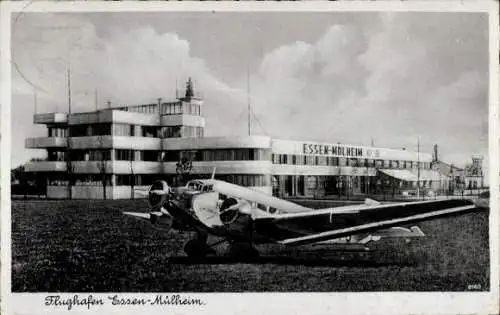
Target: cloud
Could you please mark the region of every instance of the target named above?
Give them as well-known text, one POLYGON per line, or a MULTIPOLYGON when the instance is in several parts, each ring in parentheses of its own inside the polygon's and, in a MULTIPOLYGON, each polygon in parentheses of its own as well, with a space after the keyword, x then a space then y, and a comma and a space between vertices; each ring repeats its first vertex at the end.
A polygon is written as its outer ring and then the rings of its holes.
MULTIPOLYGON (((71 79, 72 111, 89 111, 95 108, 95 98, 97 93, 99 108, 104 108, 108 100, 114 106, 156 102, 159 97, 169 100, 175 98, 175 86, 183 87, 188 77, 193 77, 196 89, 203 91, 212 109, 218 109, 217 113, 207 110, 208 121, 212 117, 217 127, 217 118, 221 111, 230 114, 232 108, 227 100, 233 95, 238 99, 242 100, 241 91, 223 82, 210 73, 203 60, 192 56, 188 41, 172 33, 158 33, 151 27, 147 26, 124 32, 117 30, 108 37, 102 38, 97 35, 94 26, 84 19, 74 15, 52 15, 44 13, 26 15, 20 18, 22 26, 17 28, 14 34, 13 49, 14 59, 19 71, 13 69, 13 115, 30 123, 33 106, 33 92, 37 89, 38 103, 38 112, 68 111, 68 68, 70 68, 71 79)), ((13 132, 20 140, 30 136, 40 136, 43 132, 42 127, 29 124, 13 125, 13 132)), ((16 164, 29 158, 23 149, 24 142, 18 141, 13 148, 14 153, 13 162, 16 164)))
MULTIPOLYGON (((264 52, 250 76, 250 95, 254 117, 252 127, 254 132, 287 139, 326 141, 368 145, 373 138, 376 145, 387 147, 403 147, 416 150, 417 137, 421 139, 424 149, 429 152, 435 142, 456 164, 463 165, 471 153, 487 151, 487 22, 478 15, 465 17, 455 14, 394 14, 381 14, 369 24, 355 23, 331 24, 316 38, 291 41, 264 52)), ((65 110, 67 106, 67 65, 71 63, 73 101, 75 110, 93 110, 94 90, 98 91, 100 108, 109 100, 114 104, 151 103, 159 97, 170 99, 174 97, 176 84, 181 87, 189 75, 195 80, 195 88, 205 95, 204 113, 207 117, 206 135, 240 135, 246 133, 247 84, 246 64, 232 71, 240 80, 225 82, 208 66, 209 58, 195 55, 190 39, 173 32, 160 32, 152 25, 124 29, 118 28, 103 35, 84 16, 59 14, 49 17, 46 13, 23 15, 22 27, 17 28, 13 38, 14 54, 24 76, 45 91, 39 93, 39 111, 65 110)), ((16 74, 13 79, 13 93, 27 105, 33 88, 16 74)), ((19 137, 39 134, 38 130, 15 127, 19 137)), ((217 58, 232 53, 228 47, 217 58)))
POLYGON ((254 98, 258 117, 269 133, 279 137, 303 139, 308 138, 334 142, 370 144, 372 138, 376 145, 399 148, 403 147, 416 150, 418 137, 426 151, 430 151, 434 143, 455 158, 461 154, 461 158, 455 163, 464 164, 471 153, 487 151, 488 104, 487 99, 487 71, 483 71, 487 62, 487 40, 482 41, 483 46, 476 46, 458 30, 452 28, 438 29, 440 16, 432 16, 427 26, 422 26, 420 17, 390 14, 382 14, 378 25, 368 31, 347 25, 334 25, 327 29, 315 43, 298 42, 277 48, 265 56, 257 75, 258 81, 254 98))

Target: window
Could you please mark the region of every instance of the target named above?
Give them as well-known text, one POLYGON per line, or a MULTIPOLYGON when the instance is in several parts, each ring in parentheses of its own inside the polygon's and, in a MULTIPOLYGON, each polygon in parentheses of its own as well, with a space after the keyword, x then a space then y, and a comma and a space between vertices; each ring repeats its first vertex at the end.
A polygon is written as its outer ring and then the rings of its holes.
POLYGON ((222 180, 238 185, 247 187, 250 186, 260 187, 265 186, 270 186, 270 177, 267 175, 257 175, 237 174, 233 174, 229 175, 216 175, 216 178, 222 180))
POLYGON ((305 156, 305 165, 315 165, 315 156, 305 156))
POLYGON ((315 189, 317 186, 317 177, 315 176, 308 176, 307 179, 307 188, 310 189, 315 189))
POLYGON ((89 160, 92 161, 107 161, 111 160, 111 150, 89 150, 88 155, 89 153, 89 160))
MULTIPOLYGON (((177 161, 184 156, 193 161, 237 161, 267 160, 271 159, 269 150, 263 149, 251 149, 243 148, 241 149, 229 149, 207 150, 172 151, 166 151, 162 153, 163 159, 165 161, 177 161), (190 154, 187 156, 184 154, 190 154)), ((286 159, 286 155, 274 154, 273 153, 272 158, 273 163, 278 164, 284 164, 284 160, 286 159)))
POLYGON ((111 175, 107 174, 106 175, 100 174, 76 174, 74 178, 75 178, 75 185, 80 186, 102 186, 104 181, 107 186, 111 186, 112 184, 111 179, 111 175))
POLYGON ((174 126, 170 127, 163 127, 162 130, 163 137, 168 138, 174 138, 181 137, 181 126, 174 126))
POLYGON ((142 131, 141 136, 144 137, 158 137, 158 127, 152 126, 143 126, 141 127, 142 131))
POLYGON ((347 162, 346 158, 341 157, 340 159, 339 157, 339 166, 346 166, 347 162))
POLYGON ((130 174, 127 174, 123 175, 116 175, 116 184, 117 186, 122 185, 131 186, 133 183, 135 186, 135 181, 134 183, 135 178, 130 174))
POLYGON ((82 137, 87 136, 87 131, 88 125, 75 125, 70 127, 70 133, 71 137, 82 137))
POLYGON ((134 154, 133 150, 115 149, 115 160, 130 161, 134 161, 134 154))
POLYGON ((129 136, 134 136, 134 126, 132 125, 127 124, 115 123, 112 127, 112 134, 115 136, 126 136, 131 137, 129 136))
POLYGON ((279 158, 278 160, 279 155, 277 154, 272 154, 272 163, 275 164, 279 164, 279 158))
POLYGON ((196 137, 198 137, 199 138, 204 136, 204 128, 202 127, 195 127, 196 129, 196 137))
POLYGON ((68 185, 67 174, 63 173, 48 173, 47 175, 48 185, 51 186, 66 186, 68 185))
POLYGON ((88 133, 91 136, 96 136, 111 135, 111 123, 102 123, 98 124, 93 124, 89 125, 89 129, 90 129, 88 133))
POLYGON ((48 130, 48 137, 67 137, 67 129, 65 128, 49 127, 48 130))
MULTIPOLYGON (((69 154, 70 154, 70 159, 74 161, 107 161, 111 160, 111 150, 71 150, 69 154)), ((65 155, 61 152, 57 154, 58 161, 63 161, 65 155)), ((57 156, 51 155, 52 157, 49 152, 49 159, 57 156)))
POLYGON ((350 158, 349 161, 349 165, 352 166, 356 167, 357 166, 361 166, 361 164, 360 164, 358 159, 354 158, 350 158))
POLYGON ((140 161, 146 161, 155 162, 159 160, 159 151, 153 150, 143 150, 145 151, 140 151, 140 161))
POLYGON ((88 124, 74 125, 70 127, 70 133, 72 137, 79 137, 94 136, 111 135, 111 124, 109 123, 99 123, 97 124, 88 124))
POLYGON ((332 166, 338 166, 339 164, 339 158, 337 157, 327 157, 327 165, 332 166))
POLYGON ((65 161, 66 156, 66 152, 65 151, 61 151, 49 150, 48 153, 48 161, 65 161))

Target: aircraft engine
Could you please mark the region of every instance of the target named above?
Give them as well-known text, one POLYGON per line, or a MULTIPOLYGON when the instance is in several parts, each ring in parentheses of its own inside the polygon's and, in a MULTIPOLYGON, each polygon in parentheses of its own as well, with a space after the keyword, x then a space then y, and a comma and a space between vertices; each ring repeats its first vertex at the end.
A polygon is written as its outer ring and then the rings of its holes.
POLYGON ((166 181, 155 181, 151 186, 148 193, 148 200, 151 211, 159 211, 169 200, 170 188, 166 181))
POLYGON ((173 218, 167 210, 168 206, 168 202, 170 197, 170 188, 166 181, 155 181, 151 186, 148 195, 148 199, 149 205, 151 209, 150 214, 150 222, 162 228, 166 229, 170 229, 173 223, 173 218))

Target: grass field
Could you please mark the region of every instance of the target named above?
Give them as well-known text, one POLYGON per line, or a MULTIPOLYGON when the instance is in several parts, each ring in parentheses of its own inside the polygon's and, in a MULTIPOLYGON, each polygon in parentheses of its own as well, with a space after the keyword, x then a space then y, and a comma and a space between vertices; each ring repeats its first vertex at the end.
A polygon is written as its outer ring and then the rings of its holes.
POLYGON ((369 260, 320 251, 301 255, 280 253, 278 248, 264 248, 264 256, 256 263, 233 262, 225 258, 213 258, 202 264, 191 263, 183 257, 183 245, 193 234, 174 231, 164 232, 151 227, 148 223, 121 215, 123 211, 147 211, 146 200, 124 201, 12 201, 12 292, 58 291, 63 292, 178 292, 311 291, 444 291, 489 290, 488 213, 477 213, 455 218, 438 220, 421 224, 421 228, 429 236, 407 244, 399 241, 385 241, 375 245, 375 256, 369 260))

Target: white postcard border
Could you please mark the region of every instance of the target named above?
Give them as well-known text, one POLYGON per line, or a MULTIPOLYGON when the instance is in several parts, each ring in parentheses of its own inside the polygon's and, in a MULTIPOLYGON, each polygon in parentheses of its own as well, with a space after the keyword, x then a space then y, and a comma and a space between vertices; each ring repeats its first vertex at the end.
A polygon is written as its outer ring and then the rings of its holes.
MULTIPOLYGON (((489 182, 491 190, 491 209, 499 209, 500 160, 498 124, 499 82, 498 4, 491 2, 451 2, 447 1, 439 2, 315 2, 167 2, 39 2, 1 2, 1 53, 2 103, 1 146, 2 151, 1 194, 2 217, 1 224, 1 246, 2 314, 57 314, 69 312, 66 308, 51 309, 44 306, 45 297, 50 294, 11 294, 11 255, 10 171, 11 123, 10 119, 11 89, 10 40, 10 12, 91 12, 110 11, 114 12, 193 11, 273 11, 278 12, 323 11, 384 11, 397 12, 408 11, 435 12, 490 12, 490 59, 489 164, 489 182)), ((104 307, 96 306, 88 310, 84 307, 75 307, 70 313, 80 314, 92 312, 128 314, 142 312, 150 314, 169 312, 177 314, 258 314, 262 313, 283 314, 332 314, 494 314, 499 310, 499 245, 499 224, 498 211, 490 211, 490 253, 491 257, 490 292, 453 293, 449 292, 427 293, 390 292, 348 293, 179 293, 184 297, 199 298, 207 304, 200 306, 137 306, 117 307, 107 303, 104 307)), ((132 294, 126 293, 119 296, 125 298, 140 297, 153 297, 157 294, 132 294)), ((106 299, 113 294, 92 293, 93 297, 106 299)), ((60 294, 65 298, 72 298, 74 293, 60 294)), ((88 297, 89 293, 82 293, 78 296, 83 299, 88 297)))

